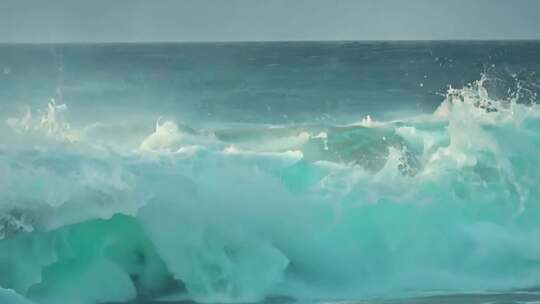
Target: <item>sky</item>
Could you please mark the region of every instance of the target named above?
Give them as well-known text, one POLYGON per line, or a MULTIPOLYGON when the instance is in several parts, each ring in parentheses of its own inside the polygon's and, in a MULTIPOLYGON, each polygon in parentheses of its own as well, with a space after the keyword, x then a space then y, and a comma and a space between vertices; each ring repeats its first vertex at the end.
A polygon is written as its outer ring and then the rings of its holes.
POLYGON ((540 39, 540 0, 86 0, 0 0, 0 43, 81 42, 239 41, 337 40, 437 40, 540 39))

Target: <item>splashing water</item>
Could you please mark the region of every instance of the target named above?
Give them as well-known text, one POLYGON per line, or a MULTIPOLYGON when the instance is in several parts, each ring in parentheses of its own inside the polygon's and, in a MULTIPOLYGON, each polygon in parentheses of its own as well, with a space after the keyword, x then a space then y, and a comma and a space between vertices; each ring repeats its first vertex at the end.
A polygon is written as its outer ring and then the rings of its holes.
POLYGON ((27 107, 25 114, 19 118, 11 118, 7 119, 6 124, 18 133, 32 133, 38 136, 46 136, 62 140, 73 141, 77 139, 76 133, 71 132, 69 123, 67 123, 65 116, 68 107, 64 104, 57 104, 55 100, 51 99, 47 106, 47 110, 43 113, 38 110, 39 117, 34 118, 31 110, 27 107))
MULTIPOLYGON (((17 139, 15 145, 0 150, 0 285, 39 303, 101 303, 156 298, 188 299, 203 302, 249 302, 271 297, 312 298, 346 298, 417 295, 427 292, 469 292, 531 287, 540 284, 540 240, 538 196, 540 133, 537 106, 490 99, 484 87, 485 77, 460 90, 451 88, 433 116, 392 122, 373 122, 369 116, 359 125, 197 130, 168 121, 158 121, 154 132, 141 140, 139 145, 118 152, 92 141, 83 128, 75 131, 62 117, 68 106, 50 102, 45 113, 35 119, 30 109, 21 118, 8 119, 6 138, 17 139), (42 136, 39 147, 35 146, 35 136, 42 136)), ((1 296, 16 299, 14 303, 27 303, 10 291, 2 291, 1 296)))
MULTIPOLYGON (((366 45, 344 44, 340 46, 323 45, 317 48, 242 45, 242 56, 230 50, 233 47, 215 46, 226 61, 202 46, 169 47, 154 54, 156 48, 137 46, 128 51, 119 46, 97 47, 97 57, 76 57, 78 52, 66 47, 54 52, 53 70, 61 74, 49 78, 51 88, 40 100, 16 115, 18 108, 5 101, 10 92, 22 92, 25 64, 9 63, 10 73, 0 75, 1 84, 9 84, 0 96, 0 303, 41 304, 280 302, 319 303, 364 298, 375 303, 486 303, 500 301, 538 302, 540 285, 540 112, 537 105, 535 73, 525 71, 499 75, 488 69, 479 80, 459 85, 459 81, 434 85, 440 67, 443 74, 474 65, 438 53, 464 49, 458 44, 448 48, 444 43, 431 58, 420 49, 421 60, 413 61, 398 56, 408 56, 415 48, 405 44, 392 49, 375 43, 366 51, 366 45), (454 83, 433 106, 416 117, 400 111, 399 104, 426 97, 421 93, 454 83), (146 95, 145 86, 168 84, 194 90, 146 95), (354 98, 382 103, 380 107, 357 103, 366 111, 355 111, 354 98), (205 63, 190 69, 178 58, 188 57, 205 63), (381 74, 385 83, 400 83, 396 92, 381 87, 381 74), (128 102, 121 100, 125 87, 136 92, 128 102), (430 69, 417 69, 411 62, 429 62, 430 69), (100 86, 85 80, 88 74, 104 81, 100 86), (142 115, 131 115, 130 108, 143 107, 142 115), (324 83, 332 92, 311 90, 324 83), (348 112, 343 120, 332 114, 336 111, 348 112), (211 85, 222 99, 205 91, 211 85), (187 115, 198 109, 205 117, 187 115), (305 109, 319 107, 325 115, 305 109), (229 82, 219 82, 216 75, 223 75, 229 82), (350 82, 351 75, 360 75, 358 82, 350 82), (44 105, 51 92, 57 97, 44 105), (230 69, 230 61, 244 70, 230 69), (130 52, 145 55, 134 60, 130 52), (397 93, 396 102, 385 101, 397 93), (128 71, 125 79, 117 71, 128 71), (353 105, 339 109, 335 104, 353 105), (364 64, 356 71, 357 60, 364 64)), ((93 54, 92 48, 82 48, 81 54, 93 54)))

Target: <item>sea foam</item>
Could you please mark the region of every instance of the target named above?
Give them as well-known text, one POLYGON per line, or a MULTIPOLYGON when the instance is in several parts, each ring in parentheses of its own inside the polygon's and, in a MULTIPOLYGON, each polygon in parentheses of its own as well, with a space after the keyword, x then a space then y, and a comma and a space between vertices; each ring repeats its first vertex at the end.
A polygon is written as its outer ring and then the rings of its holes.
POLYGON ((120 137, 113 141, 97 139, 93 128, 72 126, 65 116, 68 106, 50 102, 45 112, 28 110, 20 117, 7 120, 0 148, 0 287, 0 298, 12 303, 75 303, 88 304, 164 298, 178 298, 203 302, 253 302, 273 297, 340 299, 416 295, 441 291, 464 292, 532 287, 540 285, 539 180, 540 125, 537 106, 490 98, 482 79, 461 89, 450 89, 436 112, 427 117, 379 123, 368 116, 361 124, 197 129, 169 120, 161 120, 134 145, 120 137))

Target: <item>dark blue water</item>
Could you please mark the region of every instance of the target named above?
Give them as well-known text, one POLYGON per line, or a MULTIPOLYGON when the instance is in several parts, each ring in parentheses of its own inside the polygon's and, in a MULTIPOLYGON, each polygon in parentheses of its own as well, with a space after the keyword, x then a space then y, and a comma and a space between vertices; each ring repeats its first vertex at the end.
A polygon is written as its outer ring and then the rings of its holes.
POLYGON ((127 115, 141 112, 159 115, 166 113, 188 123, 212 121, 255 123, 339 122, 356 120, 368 114, 377 119, 401 118, 403 114, 432 113, 439 104, 449 85, 459 88, 480 78, 481 72, 490 75, 493 81, 491 94, 505 95, 508 88, 515 88, 516 80, 520 80, 534 92, 538 93, 540 62, 539 57, 540 42, 286 42, 280 43, 246 43, 75 45, 0 45, 0 66, 5 71, 0 76, 0 104, 4 107, 9 103, 41 105, 54 97, 70 104, 75 112, 94 112, 100 115, 111 112, 111 107, 127 115))

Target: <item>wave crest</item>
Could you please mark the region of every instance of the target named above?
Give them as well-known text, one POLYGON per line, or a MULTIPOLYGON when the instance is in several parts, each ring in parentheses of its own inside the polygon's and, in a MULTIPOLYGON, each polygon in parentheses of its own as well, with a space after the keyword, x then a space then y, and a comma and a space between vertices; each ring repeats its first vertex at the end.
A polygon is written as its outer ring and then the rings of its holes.
POLYGON ((180 299, 204 302, 235 302, 258 301, 267 297, 324 298, 400 296, 440 290, 473 291, 540 285, 539 189, 536 184, 540 177, 540 126, 537 106, 490 98, 483 78, 461 90, 451 89, 433 116, 381 123, 367 118, 364 123, 342 126, 306 125, 198 130, 169 121, 158 121, 152 133, 141 135, 136 144, 118 149, 94 140, 86 128, 76 130, 59 118, 65 107, 51 103, 46 114, 35 120, 31 114, 7 122, 14 130, 4 139, 13 145, 0 146, 0 284, 41 304, 69 300, 71 304, 153 299, 180 299))

